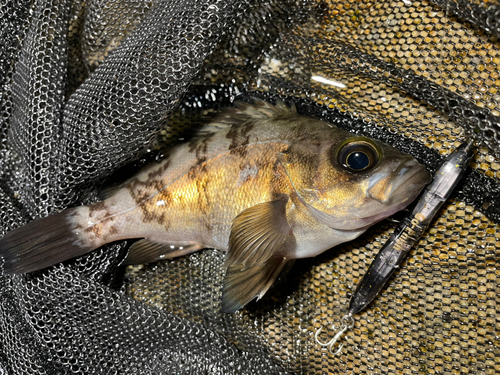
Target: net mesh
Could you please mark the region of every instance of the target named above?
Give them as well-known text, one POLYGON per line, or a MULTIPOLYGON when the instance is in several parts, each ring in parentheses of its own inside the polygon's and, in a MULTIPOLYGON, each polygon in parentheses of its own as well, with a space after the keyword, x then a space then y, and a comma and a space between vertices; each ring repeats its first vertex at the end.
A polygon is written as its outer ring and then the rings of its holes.
POLYGON ((356 240, 311 259, 300 260, 263 299, 234 314, 220 313, 224 254, 211 248, 182 258, 140 266, 118 267, 126 252, 127 242, 114 243, 77 259, 28 275, 3 275, 0 267, 0 374, 174 374, 343 374, 500 374, 500 120, 500 5, 497 1, 459 0, 361 2, 344 0, 292 1, 193 0, 175 1, 33 1, 13 0, 0 3, 0 235, 37 217, 43 217, 67 207, 95 201, 100 188, 161 155, 161 148, 186 136, 220 109, 238 98, 258 97, 294 101, 300 113, 321 118, 357 133, 381 139, 414 156, 434 172, 447 154, 468 137, 474 137, 478 150, 462 183, 384 290, 367 310, 354 317, 355 327, 346 334, 346 344, 341 355, 335 357, 313 340, 318 327, 339 325, 355 286, 395 226, 383 221, 356 240))

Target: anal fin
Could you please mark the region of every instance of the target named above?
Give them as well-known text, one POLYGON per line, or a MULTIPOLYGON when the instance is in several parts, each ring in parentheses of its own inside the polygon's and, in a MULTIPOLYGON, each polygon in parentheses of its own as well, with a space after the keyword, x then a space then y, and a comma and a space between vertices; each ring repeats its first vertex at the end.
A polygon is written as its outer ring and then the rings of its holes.
POLYGON ((130 247, 129 252, 124 262, 125 265, 133 265, 146 263, 183 256, 199 250, 203 248, 200 244, 192 242, 186 242, 171 244, 160 243, 152 241, 148 239, 143 239, 136 242, 130 247))

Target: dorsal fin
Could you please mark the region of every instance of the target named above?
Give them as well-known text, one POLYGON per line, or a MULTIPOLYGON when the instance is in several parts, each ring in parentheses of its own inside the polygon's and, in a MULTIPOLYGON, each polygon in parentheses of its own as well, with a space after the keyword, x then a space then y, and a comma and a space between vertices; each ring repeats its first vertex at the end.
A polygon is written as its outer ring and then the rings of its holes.
POLYGON ((196 133, 192 139, 198 139, 203 138, 219 131, 225 128, 233 126, 239 126, 251 122, 274 119, 278 117, 284 117, 298 115, 295 106, 288 107, 284 102, 280 100, 274 105, 259 99, 253 99, 253 103, 239 102, 235 102, 235 107, 230 107, 226 108, 216 116, 209 124, 205 125, 196 131, 196 133))
POLYGON ((297 113, 295 106, 288 107, 283 101, 278 100, 275 106, 265 101, 258 99, 254 99, 252 103, 239 102, 235 102, 235 107, 229 108, 226 109, 216 116, 212 123, 213 124, 220 127, 224 127, 237 125, 249 122, 267 120, 276 118, 289 116, 298 114, 297 113))
POLYGON ((224 109, 218 114, 214 118, 211 122, 199 128, 190 139, 190 142, 195 142, 209 137, 225 128, 236 127, 253 122, 275 119, 281 117, 296 116, 297 112, 295 106, 288 107, 284 102, 280 100, 274 105, 259 99, 253 99, 253 103, 235 102, 235 107, 229 107, 224 109))

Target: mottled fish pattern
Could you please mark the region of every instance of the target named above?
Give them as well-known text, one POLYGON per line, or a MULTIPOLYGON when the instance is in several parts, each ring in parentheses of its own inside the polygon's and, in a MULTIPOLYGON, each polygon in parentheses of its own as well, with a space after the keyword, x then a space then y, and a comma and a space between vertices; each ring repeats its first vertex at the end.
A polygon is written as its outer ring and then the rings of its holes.
POLYGON ((203 248, 215 248, 228 252, 226 263, 227 271, 223 287, 222 310, 234 312, 256 297, 262 297, 288 260, 314 256, 336 245, 356 238, 370 226, 408 205, 431 179, 429 173, 411 157, 381 142, 357 136, 316 119, 299 115, 294 108, 280 102, 275 106, 263 101, 257 101, 252 104, 240 103, 226 110, 189 142, 171 148, 162 162, 149 165, 107 199, 92 205, 72 208, 55 215, 30 223, 9 233, 0 240, 0 255, 5 258, 4 268, 6 272, 31 272, 89 252, 107 243, 123 239, 140 238, 131 246, 126 263, 137 264, 184 255, 203 248))

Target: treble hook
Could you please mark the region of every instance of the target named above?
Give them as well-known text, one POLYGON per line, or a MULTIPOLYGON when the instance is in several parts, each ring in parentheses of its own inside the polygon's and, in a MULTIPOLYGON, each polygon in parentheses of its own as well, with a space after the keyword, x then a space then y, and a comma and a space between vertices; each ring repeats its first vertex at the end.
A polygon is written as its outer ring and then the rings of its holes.
MULTIPOLYGON (((315 340, 319 345, 324 346, 328 346, 330 351, 334 355, 339 355, 341 352, 344 345, 343 343, 339 345, 339 348, 334 352, 332 351, 334 346, 347 330, 352 328, 354 325, 354 321, 351 314, 347 314, 342 318, 341 323, 339 330, 330 341, 326 342, 322 342, 319 338, 319 334, 322 332, 323 326, 319 328, 315 334, 315 340)), ((333 329, 337 329, 334 326, 333 329)))

